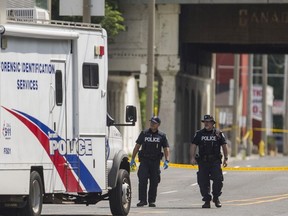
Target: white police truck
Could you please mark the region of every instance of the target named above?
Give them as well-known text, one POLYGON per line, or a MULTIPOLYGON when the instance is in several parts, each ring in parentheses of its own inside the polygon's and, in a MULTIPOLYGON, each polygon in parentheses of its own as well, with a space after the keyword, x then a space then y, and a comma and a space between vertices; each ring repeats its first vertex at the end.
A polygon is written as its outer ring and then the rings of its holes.
MULTIPOLYGON (((122 149, 122 140, 121 135, 115 126, 114 120, 107 114, 107 78, 108 74, 107 51, 107 35, 105 30, 98 25, 92 24, 74 23, 46 20, 23 19, 15 16, 16 10, 7 12, 12 16, 0 21, 0 105, 0 123, 1 127, 0 144, 0 214, 36 216, 41 216, 42 203, 73 203, 91 205, 103 200, 109 200, 112 215, 125 215, 129 213, 131 200, 130 171, 128 156, 122 149)), ((135 125, 136 117, 136 108, 132 106, 126 106, 126 124, 117 125, 135 125)))

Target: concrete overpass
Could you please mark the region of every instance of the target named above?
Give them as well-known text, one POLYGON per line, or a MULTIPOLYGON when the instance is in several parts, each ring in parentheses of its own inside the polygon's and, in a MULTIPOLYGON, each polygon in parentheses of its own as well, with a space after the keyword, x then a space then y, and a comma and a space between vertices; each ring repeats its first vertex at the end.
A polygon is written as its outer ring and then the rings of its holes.
MULTIPOLYGON (((171 146, 172 160, 178 162, 189 162, 189 145, 192 135, 202 126, 200 120, 203 115, 207 113, 214 114, 215 100, 215 57, 213 53, 220 52, 247 53, 288 53, 288 0, 253 0, 240 1, 226 0, 158 0, 156 6, 156 48, 155 67, 161 93, 159 114, 163 121, 161 129, 167 133, 171 146)), ((148 0, 121 0, 120 6, 125 18, 126 32, 121 33, 116 39, 114 44, 110 45, 110 62, 109 67, 110 75, 119 77, 124 75, 133 76, 139 74, 141 64, 147 64, 147 4, 148 0)))

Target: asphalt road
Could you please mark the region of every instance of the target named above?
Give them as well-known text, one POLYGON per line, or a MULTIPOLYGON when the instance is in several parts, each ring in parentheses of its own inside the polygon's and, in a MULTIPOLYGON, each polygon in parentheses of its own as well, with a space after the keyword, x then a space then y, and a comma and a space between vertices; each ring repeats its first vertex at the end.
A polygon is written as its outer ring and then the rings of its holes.
MULTIPOLYGON (((201 209, 202 202, 197 183, 195 169, 171 168, 162 172, 162 179, 158 188, 157 207, 153 208, 146 207, 137 209, 136 205, 138 201, 137 184, 137 176, 136 172, 131 173, 131 179, 133 187, 133 197, 131 209, 129 215, 137 215, 149 216, 153 215, 178 216, 199 215, 203 216, 207 215, 212 216, 228 215, 237 216, 288 216, 288 171, 224 171, 224 185, 223 192, 221 199, 223 207, 218 209, 213 204, 211 209, 201 209)), ((42 213, 43 216, 62 216, 66 215, 89 216, 111 215, 109 207, 109 203, 104 201, 92 206, 76 205, 44 205, 42 213)), ((254 159, 241 161, 235 160, 230 162, 229 167, 271 167, 288 166, 288 157, 268 157, 260 158, 254 157, 254 159)))

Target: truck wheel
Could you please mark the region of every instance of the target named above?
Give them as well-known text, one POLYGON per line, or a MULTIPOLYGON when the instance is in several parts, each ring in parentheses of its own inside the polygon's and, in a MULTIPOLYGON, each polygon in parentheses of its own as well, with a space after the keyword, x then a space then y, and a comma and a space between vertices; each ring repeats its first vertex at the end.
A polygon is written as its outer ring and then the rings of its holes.
POLYGON ((39 216, 41 215, 43 199, 43 186, 41 178, 38 172, 36 171, 32 171, 32 172, 30 175, 30 188, 29 195, 27 199, 27 202, 25 206, 20 212, 21 215, 30 216, 39 216))
POLYGON ((131 185, 129 173, 125 170, 124 169, 120 169, 118 175, 116 187, 110 191, 109 197, 110 209, 112 214, 115 215, 120 216, 125 216, 129 213, 130 209, 131 201, 131 185))

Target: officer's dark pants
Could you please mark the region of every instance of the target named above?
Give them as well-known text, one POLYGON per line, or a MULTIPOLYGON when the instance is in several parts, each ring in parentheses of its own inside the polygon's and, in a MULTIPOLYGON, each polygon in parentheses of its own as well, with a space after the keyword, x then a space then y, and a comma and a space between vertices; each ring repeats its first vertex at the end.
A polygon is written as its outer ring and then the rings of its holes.
POLYGON ((219 197, 220 196, 222 192, 221 192, 223 185, 223 176, 221 166, 221 162, 220 160, 218 161, 210 162, 206 162, 200 161, 198 164, 199 172, 198 170, 197 176, 198 186, 199 184, 201 194, 203 198, 202 200, 205 201, 211 201, 210 188, 210 178, 213 182, 212 187, 212 192, 213 196, 215 199, 219 197))
POLYGON ((141 160, 138 172, 139 186, 139 200, 147 202, 147 192, 148 178, 149 180, 149 185, 148 202, 151 203, 156 202, 157 190, 159 180, 160 160, 141 159, 141 160))

